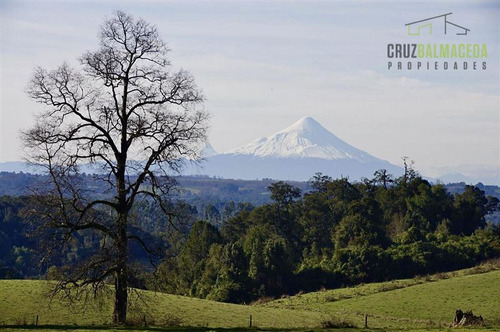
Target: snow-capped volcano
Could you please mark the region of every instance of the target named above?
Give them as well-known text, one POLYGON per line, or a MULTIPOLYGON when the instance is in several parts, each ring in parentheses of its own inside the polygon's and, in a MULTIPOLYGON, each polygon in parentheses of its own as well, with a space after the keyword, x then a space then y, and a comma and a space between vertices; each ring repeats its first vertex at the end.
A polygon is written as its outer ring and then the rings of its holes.
POLYGON ((199 168, 186 169, 184 174, 201 174, 226 178, 243 179, 249 179, 268 178, 284 180, 308 180, 317 172, 336 178, 346 175, 352 179, 359 179, 363 177, 371 178, 376 170, 385 169, 395 175, 401 174, 401 168, 373 156, 350 145, 334 135, 311 117, 305 117, 290 126, 274 134, 254 141, 248 144, 224 153, 206 157, 199 168))
MULTIPOLYGON (((353 180, 357 180, 363 177, 371 178, 376 170, 385 169, 391 174, 398 176, 404 171, 399 167, 377 158, 348 144, 336 136, 310 117, 305 117, 290 126, 269 136, 254 141, 248 144, 222 154, 217 154, 208 142, 199 146, 198 152, 201 158, 199 163, 186 159, 183 175, 206 175, 227 178, 252 180, 256 179, 269 178, 279 180, 296 180, 303 181, 311 179, 315 173, 320 172, 333 178, 348 177, 353 180)), ((96 169, 89 168, 85 173, 93 173, 96 169)), ((14 168, 19 165, 10 165, 14 168)))
POLYGON ((252 155, 260 157, 285 158, 315 158, 331 160, 342 159, 353 159, 362 162, 367 162, 376 159, 372 156, 350 145, 343 141, 326 129, 319 123, 311 117, 304 117, 290 126, 272 135, 254 141, 246 145, 227 152, 226 154, 235 154, 252 155))

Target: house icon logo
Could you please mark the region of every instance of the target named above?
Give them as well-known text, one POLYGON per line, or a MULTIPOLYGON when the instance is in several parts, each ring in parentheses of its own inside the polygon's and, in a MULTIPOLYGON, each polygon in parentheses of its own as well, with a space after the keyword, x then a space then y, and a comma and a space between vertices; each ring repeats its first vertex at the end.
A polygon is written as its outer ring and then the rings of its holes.
POLYGON ((467 35, 470 29, 464 27, 451 22, 448 20, 448 16, 452 15, 451 11, 450 13, 440 15, 421 20, 416 21, 405 24, 408 28, 408 35, 416 36, 423 35, 432 35, 433 32, 437 33, 462 35, 467 35))

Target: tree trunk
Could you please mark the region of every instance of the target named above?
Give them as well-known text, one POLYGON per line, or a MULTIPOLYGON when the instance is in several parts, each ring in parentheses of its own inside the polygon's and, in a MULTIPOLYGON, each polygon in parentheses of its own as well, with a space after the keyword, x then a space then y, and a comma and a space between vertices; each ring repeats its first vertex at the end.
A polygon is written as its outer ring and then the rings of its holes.
POLYGON ((125 270, 126 270, 126 266, 120 271, 118 272, 115 281, 115 296, 114 319, 114 323, 120 325, 126 325, 127 305, 127 278, 125 270))
POLYGON ((114 321, 115 324, 122 325, 126 325, 128 295, 127 291, 128 287, 127 252, 127 239, 126 235, 127 215, 125 213, 119 217, 118 225, 119 225, 118 237, 116 245, 117 249, 117 270, 115 274, 115 292, 114 321))

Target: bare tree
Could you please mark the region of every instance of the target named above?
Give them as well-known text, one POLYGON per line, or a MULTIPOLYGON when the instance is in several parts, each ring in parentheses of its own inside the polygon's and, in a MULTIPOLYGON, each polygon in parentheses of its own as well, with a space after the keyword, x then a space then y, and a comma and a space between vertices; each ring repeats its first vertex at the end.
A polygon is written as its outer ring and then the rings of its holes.
POLYGON ((152 253, 143 238, 132 232, 129 213, 139 197, 153 199, 168 213, 165 202, 170 186, 168 171, 179 168, 179 160, 184 157, 197 157, 197 148, 205 138, 208 115, 202 109, 203 96, 189 73, 183 70, 173 72, 167 56, 168 50, 155 27, 141 19, 136 19, 119 11, 113 17, 105 21, 100 30, 100 49, 86 53, 79 59, 83 69, 80 73, 65 64, 52 71, 37 68, 27 90, 30 97, 48 107, 45 112, 37 116, 37 123, 33 128, 23 133, 23 139, 27 148, 30 161, 46 167, 52 184, 37 200, 36 217, 39 231, 49 231, 54 246, 68 244, 78 232, 96 232, 103 238, 98 252, 66 273, 58 285, 59 290, 82 286, 97 289, 110 280, 114 281, 115 302, 113 319, 116 324, 126 324, 129 278, 128 241, 137 241, 147 252, 152 253), (90 164, 100 169, 95 177, 106 184, 110 199, 91 197, 83 188, 80 175, 82 164, 90 164))
POLYGON ((394 182, 393 178, 392 180, 392 175, 388 173, 389 172, 385 169, 379 169, 374 173, 374 177, 373 182, 377 184, 379 183, 382 184, 383 188, 386 189, 387 189, 389 184, 394 182))

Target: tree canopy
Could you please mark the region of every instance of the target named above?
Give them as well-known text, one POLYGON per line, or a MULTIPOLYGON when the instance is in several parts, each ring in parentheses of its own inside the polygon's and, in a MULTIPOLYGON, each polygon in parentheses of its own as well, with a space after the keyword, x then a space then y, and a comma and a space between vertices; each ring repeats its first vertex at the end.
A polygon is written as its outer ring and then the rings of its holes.
POLYGON ((102 236, 104 243, 88 261, 67 271, 58 286, 63 291, 68 285, 91 286, 95 290, 109 278, 114 280, 116 294, 114 320, 118 324, 126 323, 127 296, 130 262, 128 253, 129 241, 136 242, 152 255, 151 247, 130 226, 130 211, 139 199, 149 198, 160 205, 165 213, 171 213, 166 203, 171 185, 169 174, 180 167, 182 157, 197 157, 198 147, 205 138, 208 114, 200 107, 204 98, 190 73, 184 70, 174 71, 168 58, 169 49, 154 25, 119 11, 101 26, 99 37, 100 46, 97 50, 84 53, 80 59, 81 69, 74 69, 65 63, 54 70, 36 69, 27 89, 31 98, 46 106, 46 111, 37 115, 36 125, 23 134, 30 162, 45 166, 52 185, 39 192, 39 200, 34 200, 36 214, 31 217, 38 224, 37 231, 47 234, 47 253, 53 252, 54 248, 64 246, 79 232, 92 231, 102 236), (95 178, 106 184, 111 199, 96 199, 84 191, 79 181, 80 167, 84 164, 94 165, 96 172, 95 178))

